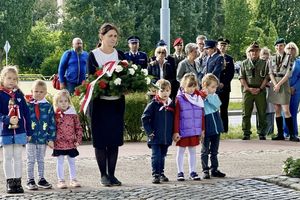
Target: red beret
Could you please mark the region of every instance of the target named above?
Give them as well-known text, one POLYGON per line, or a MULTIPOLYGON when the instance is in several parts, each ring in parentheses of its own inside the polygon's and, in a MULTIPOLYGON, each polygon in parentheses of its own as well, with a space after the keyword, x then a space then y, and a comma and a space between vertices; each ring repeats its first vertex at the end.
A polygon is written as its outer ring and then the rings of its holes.
POLYGON ((175 40, 173 44, 173 47, 177 46, 178 44, 182 44, 183 43, 183 39, 182 38, 179 38, 175 39, 175 40))

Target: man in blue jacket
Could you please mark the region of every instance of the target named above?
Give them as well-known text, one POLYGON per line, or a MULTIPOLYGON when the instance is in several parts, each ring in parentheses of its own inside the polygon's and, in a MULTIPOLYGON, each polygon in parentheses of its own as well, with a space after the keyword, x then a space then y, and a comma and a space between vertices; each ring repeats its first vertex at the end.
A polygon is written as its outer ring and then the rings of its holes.
POLYGON ((79 38, 74 38, 72 42, 72 49, 65 51, 61 58, 58 70, 59 79, 60 83, 60 88, 62 89, 66 89, 72 94, 77 86, 81 85, 82 81, 84 81, 86 77, 86 67, 88 55, 87 51, 83 51, 83 43, 81 39, 79 38))

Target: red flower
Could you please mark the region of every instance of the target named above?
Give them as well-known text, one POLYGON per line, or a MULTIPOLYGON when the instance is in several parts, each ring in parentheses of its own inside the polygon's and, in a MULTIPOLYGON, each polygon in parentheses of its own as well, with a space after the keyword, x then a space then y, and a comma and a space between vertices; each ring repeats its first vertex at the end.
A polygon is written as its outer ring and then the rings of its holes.
POLYGON ((105 89, 107 87, 107 83, 103 80, 100 80, 98 85, 100 85, 98 86, 102 89, 105 89))
POLYGON ((124 60, 120 61, 121 66, 126 67, 124 68, 128 67, 129 64, 127 60, 124 60))
POLYGON ((74 92, 75 96, 80 96, 80 91, 77 87, 74 92))
POLYGON ((99 76, 103 74, 103 70, 101 68, 100 70, 98 70, 94 73, 98 76, 99 76))
POLYGON ((85 86, 86 89, 89 87, 90 83, 86 83, 85 86))

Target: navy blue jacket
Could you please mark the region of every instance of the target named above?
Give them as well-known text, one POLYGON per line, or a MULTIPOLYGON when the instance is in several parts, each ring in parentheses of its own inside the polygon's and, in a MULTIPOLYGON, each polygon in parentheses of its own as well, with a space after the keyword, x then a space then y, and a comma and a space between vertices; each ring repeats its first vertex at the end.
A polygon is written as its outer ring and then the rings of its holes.
POLYGON ((216 53, 212 56, 213 57, 208 58, 206 66, 206 71, 204 72, 208 73, 212 73, 220 80, 221 71, 223 70, 224 60, 223 56, 221 56, 218 52, 216 53))
POLYGON ((15 93, 15 104, 19 105, 19 110, 21 119, 19 119, 18 126, 19 124, 19 128, 15 129, 8 129, 8 127, 10 123, 10 118, 8 115, 9 112, 8 103, 11 97, 6 93, 4 91, 0 90, 0 121, 3 122, 3 129, 0 134, 2 136, 11 136, 15 134, 17 134, 26 133, 28 137, 32 135, 31 125, 31 121, 28 107, 25 100, 23 93, 19 90, 18 89, 15 93))
POLYGON ((126 52, 125 55, 125 57, 128 62, 132 62, 134 64, 139 65, 142 67, 140 68, 146 69, 148 64, 148 58, 146 53, 141 51, 139 51, 135 54, 137 55, 134 55, 130 52, 126 52))
POLYGON ((224 87, 217 93, 226 92, 231 92, 231 82, 234 76, 234 65, 233 58, 230 56, 226 54, 224 56, 225 61, 223 69, 221 72, 220 79, 220 83, 223 83, 224 85, 224 87))
POLYGON ((82 53, 80 54, 76 54, 78 53, 74 50, 69 50, 65 51, 61 58, 58 71, 59 79, 60 82, 63 83, 67 82, 75 84, 81 84, 84 79, 85 81, 86 75, 86 66, 87 62, 88 54, 86 51, 82 51, 82 53))
POLYGON ((163 108, 161 111, 160 109, 163 105, 163 104, 159 102, 154 98, 153 98, 151 102, 147 105, 141 118, 144 129, 148 137, 148 138, 147 142, 150 147, 152 143, 153 144, 172 145, 173 126, 174 120, 174 105, 172 102, 169 106, 169 109, 163 108), (153 132, 154 136, 153 137, 149 137, 153 132))

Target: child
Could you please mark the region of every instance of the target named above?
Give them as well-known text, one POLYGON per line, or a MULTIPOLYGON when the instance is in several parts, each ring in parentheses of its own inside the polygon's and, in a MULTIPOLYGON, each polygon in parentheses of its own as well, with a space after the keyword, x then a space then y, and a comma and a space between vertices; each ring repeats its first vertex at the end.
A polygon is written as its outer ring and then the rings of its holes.
POLYGON ((47 189, 52 187, 52 185, 48 183, 44 177, 44 160, 47 144, 51 148, 55 147, 53 141, 55 138, 56 129, 54 115, 54 111, 52 106, 45 98, 47 91, 47 86, 45 82, 41 80, 36 80, 33 84, 31 92, 32 94, 32 98, 28 104, 30 114, 31 122, 31 127, 33 131, 33 134, 30 141, 26 146, 27 154, 27 179, 28 177, 26 188, 30 190, 37 190, 39 186, 41 188, 47 189), (34 179, 34 166, 36 159, 38 166, 38 172, 39 180, 37 186, 34 179))
POLYGON ((67 156, 68 161, 69 165, 70 181, 70 187, 79 187, 81 186, 76 179, 75 162, 75 157, 79 155, 77 148, 82 140, 82 129, 80 123, 79 118, 73 106, 72 106, 70 94, 67 90, 63 89, 58 92, 54 97, 53 103, 55 111, 55 117, 57 129, 57 134, 56 139, 54 143, 54 150, 52 156, 57 157, 57 170, 58 182, 57 187, 61 189, 66 189, 67 187, 64 178, 64 157, 67 156))
POLYGON ((195 74, 191 73, 186 73, 183 77, 180 84, 180 88, 177 95, 175 103, 175 112, 174 133, 173 138, 176 143, 178 147, 176 160, 177 162, 178 173, 177 178, 178 181, 184 181, 183 162, 185 149, 188 148, 189 154, 189 167, 190 179, 197 181, 201 179, 195 171, 196 165, 196 148, 199 144, 199 137, 201 136, 204 129, 204 104, 202 98, 205 95, 198 90, 198 81, 195 74))
POLYGON ((7 66, 2 69, 0 76, 0 119, 3 124, 2 130, 0 134, 0 145, 3 146, 3 164, 4 174, 7 182, 6 189, 6 193, 22 193, 24 192, 23 188, 21 184, 22 170, 22 145, 26 144, 32 134, 30 123, 30 119, 29 112, 23 93, 18 89, 18 69, 14 66, 7 66))
POLYGON ((156 83, 158 90, 155 97, 150 102, 145 109, 141 119, 142 119, 143 126, 147 134, 148 138, 148 145, 152 150, 152 174, 153 178, 152 183, 156 184, 162 181, 166 182, 170 180, 164 175, 164 169, 165 159, 167 152, 168 148, 172 143, 173 124, 174 118, 174 104, 173 106, 169 97, 171 92, 171 86, 170 82, 164 79, 159 79, 156 83))
POLYGON ((218 170, 218 159, 217 157, 220 139, 220 133, 223 132, 223 128, 222 121, 220 116, 219 111, 221 105, 221 101, 215 92, 216 92, 219 82, 216 76, 210 73, 208 73, 203 77, 202 82, 202 89, 207 95, 207 96, 204 102, 205 118, 205 134, 204 139, 202 142, 201 159, 202 163, 203 175, 203 179, 210 179, 209 169, 211 169, 211 176, 216 177, 225 177, 226 175, 218 170), (211 154, 210 158, 211 162, 211 168, 208 167, 208 157, 209 153, 211 154))

